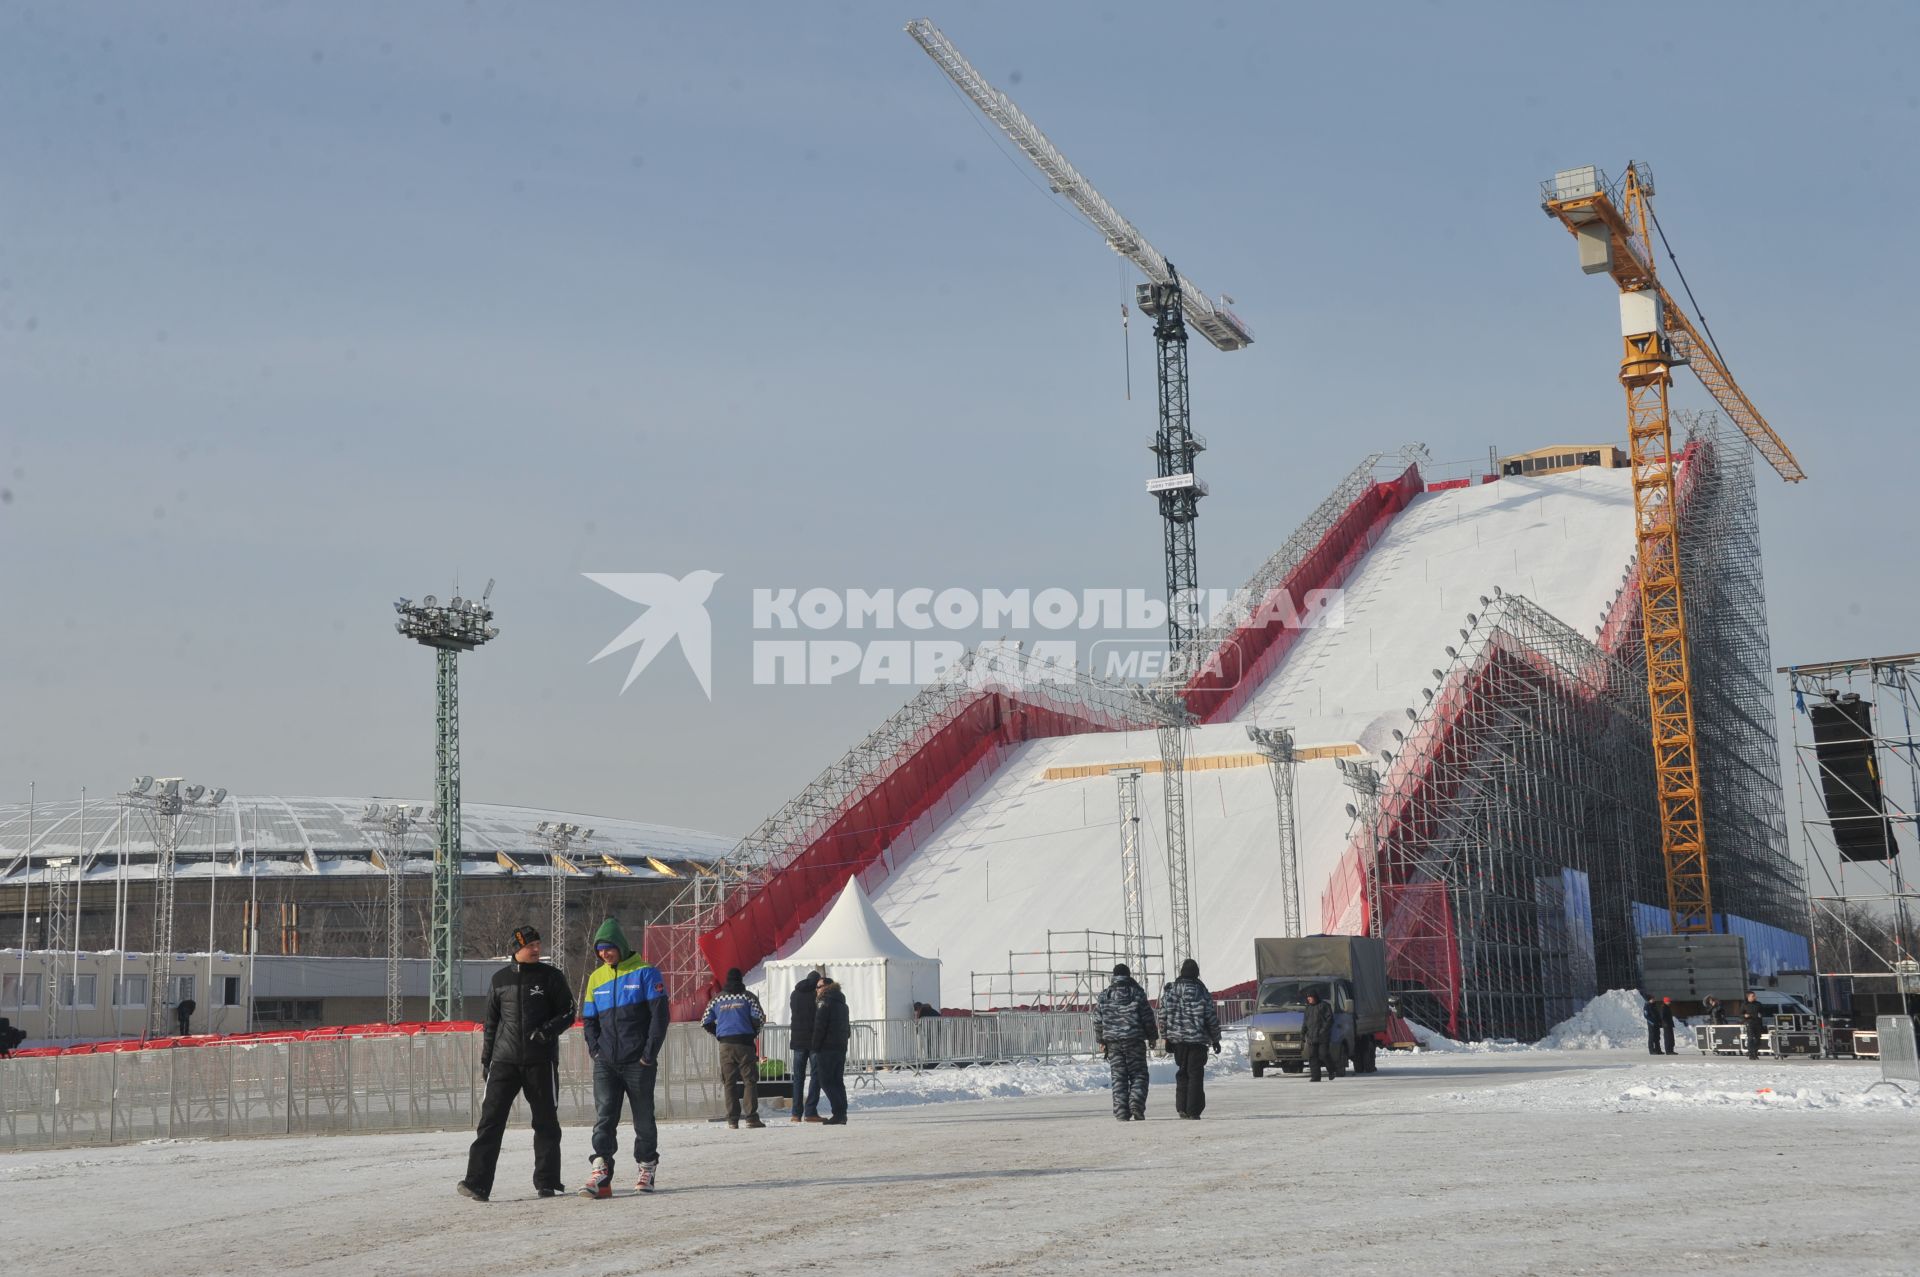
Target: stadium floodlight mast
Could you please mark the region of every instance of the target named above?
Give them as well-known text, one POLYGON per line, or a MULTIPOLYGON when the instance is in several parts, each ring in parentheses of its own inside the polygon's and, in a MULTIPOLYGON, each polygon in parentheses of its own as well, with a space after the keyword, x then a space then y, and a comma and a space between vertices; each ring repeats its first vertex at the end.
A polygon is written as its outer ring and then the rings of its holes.
POLYGON ((69 869, 77 864, 75 857, 49 858, 43 862, 47 887, 48 939, 51 993, 46 1004, 46 1038, 56 1040, 60 1035, 60 1013, 65 982, 71 978, 77 985, 77 922, 67 890, 69 869), (69 938, 70 926, 75 934, 69 938))
POLYGON ((550 922, 544 960, 565 971, 567 926, 566 917, 566 880, 568 875, 580 872, 566 854, 574 842, 586 843, 592 839, 595 831, 572 823, 541 821, 536 826, 532 834, 547 853, 550 879, 550 922))
POLYGON ((1275 795, 1282 874, 1284 936, 1297 938, 1303 934, 1300 894, 1297 825, 1297 766, 1299 757, 1291 730, 1287 728, 1267 729, 1249 725, 1246 732, 1256 748, 1267 759, 1275 795))
POLYGON ((387 876, 387 936, 386 981, 387 1023, 398 1024, 404 1021, 404 998, 402 980, 402 965, 404 950, 404 876, 408 850, 407 839, 414 826, 420 822, 420 809, 403 804, 382 805, 368 804, 362 813, 361 824, 375 831, 381 842, 380 857, 387 876))
POLYGON ((167 994, 171 984, 175 939, 175 910, 178 852, 186 824, 211 813, 225 800, 228 790, 183 782, 182 778, 159 778, 143 774, 120 796, 123 806, 143 814, 155 850, 154 869, 154 913, 148 984, 146 1037, 164 1036, 169 1028, 165 1023, 167 994))
POLYGON ((393 605, 400 618, 395 627, 400 634, 435 650, 437 663, 437 724, 435 805, 438 817, 432 872, 430 935, 429 1018, 443 1021, 459 1018, 463 1009, 460 910, 461 862, 461 820, 457 662, 460 652, 472 651, 499 635, 489 602, 494 583, 491 579, 478 602, 456 596, 445 606, 430 594, 417 604, 403 597, 393 605))

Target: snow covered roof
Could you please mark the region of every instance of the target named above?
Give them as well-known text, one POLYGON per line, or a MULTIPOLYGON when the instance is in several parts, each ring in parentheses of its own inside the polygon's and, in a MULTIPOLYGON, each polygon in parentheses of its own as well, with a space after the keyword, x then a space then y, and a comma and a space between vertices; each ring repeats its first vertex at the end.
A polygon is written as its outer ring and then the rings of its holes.
MULTIPOLYGON (((424 798, 230 795, 218 808, 183 822, 179 852, 179 873, 340 874, 384 873, 374 858, 385 851, 383 837, 361 820, 368 806, 404 804, 424 815, 433 805, 424 798)), ((636 877, 661 877, 648 858, 670 864, 707 863, 727 855, 736 840, 722 835, 633 820, 510 805, 464 802, 461 811, 462 865, 468 874, 544 873, 550 865, 546 849, 533 830, 541 822, 573 824, 592 831, 591 841, 575 841, 566 855, 582 871, 624 872, 636 877)), ((144 813, 123 808, 112 793, 84 805, 76 798, 0 805, 0 880, 42 876, 47 858, 78 857, 90 875, 113 874, 124 856, 130 877, 150 876, 155 846, 144 813)), ((408 872, 429 870, 433 835, 431 824, 418 818, 404 844, 408 872)))

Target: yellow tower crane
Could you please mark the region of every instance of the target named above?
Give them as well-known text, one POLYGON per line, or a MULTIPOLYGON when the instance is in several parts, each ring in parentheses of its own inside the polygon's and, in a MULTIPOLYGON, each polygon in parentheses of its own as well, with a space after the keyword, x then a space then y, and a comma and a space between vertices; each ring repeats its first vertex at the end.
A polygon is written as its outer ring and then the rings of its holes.
POLYGON ((1661 834, 1673 933, 1711 933, 1713 920, 1680 559, 1679 524, 1668 402, 1672 366, 1687 364, 1733 422, 1785 481, 1797 482, 1805 477, 1794 456, 1731 377, 1716 349, 1658 282, 1649 232, 1659 230, 1651 205, 1654 186, 1646 166, 1630 163, 1618 184, 1594 167, 1566 170, 1544 183, 1542 207, 1577 238, 1583 272, 1610 275, 1619 288, 1624 351, 1618 376, 1626 391, 1640 593, 1661 834))

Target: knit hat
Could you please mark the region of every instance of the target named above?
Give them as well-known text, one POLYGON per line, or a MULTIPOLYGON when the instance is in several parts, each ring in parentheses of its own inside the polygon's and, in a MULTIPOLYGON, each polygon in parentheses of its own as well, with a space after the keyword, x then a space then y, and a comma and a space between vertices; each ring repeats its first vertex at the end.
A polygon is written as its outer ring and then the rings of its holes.
POLYGON ((1113 976, 1117 978, 1130 976, 1130 969, 1127 964, 1123 962, 1115 965, 1112 972, 1113 976))
POLYGON ((541 940, 540 932, 531 925, 522 925, 514 930, 512 940, 512 949, 517 951, 541 940))
POLYGON ((603 945, 610 943, 617 947, 623 956, 631 954, 633 950, 616 919, 610 916, 601 925, 594 935, 594 946, 596 950, 603 945))
POLYGON ((1197 979, 1199 975, 1199 968, 1196 960, 1190 958, 1183 961, 1179 973, 1181 979, 1197 979))
POLYGON ((738 992, 744 989, 743 974, 739 968, 729 968, 725 976, 724 987, 727 992, 738 992))

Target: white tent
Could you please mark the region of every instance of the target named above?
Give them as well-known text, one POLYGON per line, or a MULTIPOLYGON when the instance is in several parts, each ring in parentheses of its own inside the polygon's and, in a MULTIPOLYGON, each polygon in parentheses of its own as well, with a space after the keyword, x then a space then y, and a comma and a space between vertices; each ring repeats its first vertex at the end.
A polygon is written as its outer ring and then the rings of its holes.
POLYGON ((940 961, 924 958, 907 947, 880 918, 856 879, 852 878, 811 935, 790 954, 764 962, 765 986, 776 1018, 787 994, 811 971, 819 970, 839 983, 848 1001, 851 1021, 912 1020, 915 1000, 938 1005, 940 994, 940 961))

